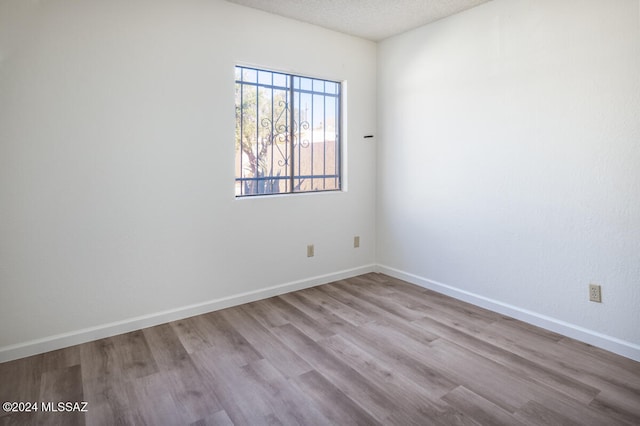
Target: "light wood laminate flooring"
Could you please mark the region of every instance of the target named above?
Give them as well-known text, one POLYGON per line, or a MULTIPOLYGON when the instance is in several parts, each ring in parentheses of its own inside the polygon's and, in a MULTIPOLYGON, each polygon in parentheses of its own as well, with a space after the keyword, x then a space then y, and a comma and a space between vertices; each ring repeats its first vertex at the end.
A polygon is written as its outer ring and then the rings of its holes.
POLYGON ((0 401, 87 402, 87 413, 66 412, 0 413, 0 425, 26 424, 93 425, 331 425, 640 425, 640 363, 381 274, 369 274, 325 285, 10 362, 0 364, 0 401))

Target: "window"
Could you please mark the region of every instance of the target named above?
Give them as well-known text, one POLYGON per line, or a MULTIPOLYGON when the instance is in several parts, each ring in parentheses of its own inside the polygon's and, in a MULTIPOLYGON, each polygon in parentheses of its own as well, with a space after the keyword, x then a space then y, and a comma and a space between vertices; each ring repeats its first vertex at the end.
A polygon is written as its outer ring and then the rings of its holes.
POLYGON ((235 70, 236 133, 235 138, 236 159, 235 168, 235 189, 237 197, 257 195, 341 190, 340 136, 341 83, 336 82, 238 66, 235 70))

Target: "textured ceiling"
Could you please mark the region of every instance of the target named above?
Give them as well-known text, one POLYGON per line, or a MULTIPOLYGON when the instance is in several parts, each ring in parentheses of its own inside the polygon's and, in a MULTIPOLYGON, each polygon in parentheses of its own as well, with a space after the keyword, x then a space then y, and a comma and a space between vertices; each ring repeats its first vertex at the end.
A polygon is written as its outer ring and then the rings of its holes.
POLYGON ((242 5, 349 34, 376 41, 395 35, 484 3, 490 0, 227 0, 233 3, 242 5))

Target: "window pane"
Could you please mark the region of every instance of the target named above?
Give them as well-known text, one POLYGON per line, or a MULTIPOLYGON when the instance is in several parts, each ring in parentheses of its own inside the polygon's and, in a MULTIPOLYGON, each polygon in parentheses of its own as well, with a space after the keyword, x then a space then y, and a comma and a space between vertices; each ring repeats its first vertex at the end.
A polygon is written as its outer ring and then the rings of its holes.
POLYGON ((300 89, 303 90, 311 91, 312 89, 312 80, 307 78, 300 78, 300 89))
POLYGON ((288 86, 288 80, 286 75, 278 73, 274 73, 274 85, 280 87, 284 87, 288 86))
POLYGON ((258 83, 267 85, 271 85, 272 83, 273 73, 270 72, 260 71, 258 73, 258 83))
POLYGON ((243 81, 248 82, 256 82, 257 80, 257 72, 256 70, 244 68, 243 71, 243 81))
POLYGON ((338 84, 334 82, 327 81, 325 82, 326 86, 325 89, 327 94, 337 94, 337 86, 338 84))

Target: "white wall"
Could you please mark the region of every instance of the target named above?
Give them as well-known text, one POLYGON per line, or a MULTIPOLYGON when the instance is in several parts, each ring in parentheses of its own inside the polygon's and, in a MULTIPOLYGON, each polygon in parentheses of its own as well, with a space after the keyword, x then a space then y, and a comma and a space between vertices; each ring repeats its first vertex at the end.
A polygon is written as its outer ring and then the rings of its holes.
POLYGON ((13 0, 0 2, 0 361, 300 287, 371 270, 375 259, 375 168, 375 145, 362 139, 362 135, 375 132, 376 44, 223 2, 194 0, 36 1, 13 0), (348 82, 347 192, 239 200, 234 198, 234 64, 250 64, 348 82), (306 244, 315 243, 315 258, 306 258, 306 244), (361 235, 361 249, 353 250, 353 235, 361 235))
POLYGON ((566 333, 640 360, 640 125, 640 3, 636 0, 495 0, 474 9, 382 42, 379 48, 378 125, 378 260, 381 270, 566 333), (587 301, 589 282, 603 285, 603 304, 587 301))

